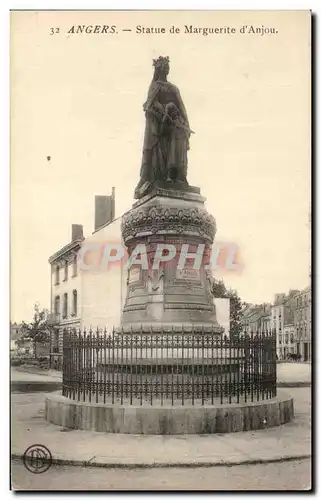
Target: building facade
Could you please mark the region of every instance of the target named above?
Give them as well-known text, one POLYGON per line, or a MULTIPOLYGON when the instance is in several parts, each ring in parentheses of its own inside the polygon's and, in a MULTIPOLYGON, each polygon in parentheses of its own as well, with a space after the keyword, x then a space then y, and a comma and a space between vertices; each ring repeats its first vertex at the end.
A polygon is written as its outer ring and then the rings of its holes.
POLYGON ((294 326, 296 337, 296 346, 297 352, 305 362, 311 360, 312 352, 312 336, 311 319, 312 321, 311 312, 311 285, 302 290, 295 296, 294 309, 294 326))
POLYGON ((280 357, 282 353, 282 359, 287 359, 288 355, 291 354, 296 354, 295 333, 295 328, 293 323, 289 323, 284 325, 284 328, 281 339, 281 344, 279 345, 280 355, 280 357))
POLYGON ((250 327, 254 331, 258 329, 260 322, 263 326, 263 321, 272 329, 276 331, 276 345, 277 355, 279 360, 286 360, 292 354, 298 354, 302 360, 307 361, 311 360, 311 288, 308 287, 301 291, 297 290, 290 290, 287 294, 281 293, 275 295, 273 303, 269 308, 264 309, 270 313, 260 317, 260 306, 256 306, 252 307, 252 311, 247 311, 246 321, 250 327))
POLYGON ((80 271, 82 294, 81 308, 82 310, 82 328, 90 329, 107 329, 107 333, 111 332, 114 326, 119 326, 123 307, 126 295, 127 283, 127 272, 125 268, 125 260, 120 258, 116 258, 115 247, 122 248, 121 235, 121 216, 97 230, 84 241, 81 253, 80 266, 80 271))
POLYGON ((63 330, 66 328, 80 328, 80 310, 79 305, 81 297, 80 277, 78 267, 78 255, 84 240, 82 225, 72 225, 72 235, 71 242, 66 245, 49 258, 49 262, 51 266, 51 296, 50 335, 50 366, 55 369, 61 369, 62 365, 62 356, 63 330))
MULTIPOLYGON (((63 338, 64 331, 75 328, 80 329, 91 327, 95 307, 92 301, 90 308, 83 297, 83 291, 86 295, 86 282, 90 274, 97 272, 92 268, 88 271, 90 267, 86 261, 89 255, 88 248, 91 243, 91 237, 85 238, 83 232, 83 225, 73 224, 71 241, 52 255, 48 260, 51 267, 51 301, 49 322, 50 326, 50 364, 51 368, 60 370, 62 368, 63 338), (86 252, 82 251, 85 246, 86 252)), ((111 223, 115 212, 115 192, 113 187, 112 196, 95 196, 95 219, 94 234, 111 223)))
POLYGON ((242 322, 243 330, 245 334, 253 334, 265 332, 270 331, 272 327, 271 320, 271 305, 266 303, 259 305, 248 305, 243 314, 242 322))

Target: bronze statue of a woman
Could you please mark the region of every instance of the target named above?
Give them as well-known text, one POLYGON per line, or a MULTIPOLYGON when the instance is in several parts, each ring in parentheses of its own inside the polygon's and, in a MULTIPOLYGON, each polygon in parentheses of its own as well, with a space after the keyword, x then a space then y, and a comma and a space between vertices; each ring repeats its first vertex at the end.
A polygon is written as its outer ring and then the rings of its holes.
POLYGON ((189 148, 189 139, 191 132, 185 107, 177 87, 166 80, 169 72, 169 57, 160 57, 153 61, 154 71, 154 76, 149 88, 147 99, 143 107, 146 118, 146 122, 140 180, 135 190, 135 198, 140 198, 149 192, 155 182, 180 184, 182 188, 188 185, 186 177, 187 173, 187 152, 189 148))

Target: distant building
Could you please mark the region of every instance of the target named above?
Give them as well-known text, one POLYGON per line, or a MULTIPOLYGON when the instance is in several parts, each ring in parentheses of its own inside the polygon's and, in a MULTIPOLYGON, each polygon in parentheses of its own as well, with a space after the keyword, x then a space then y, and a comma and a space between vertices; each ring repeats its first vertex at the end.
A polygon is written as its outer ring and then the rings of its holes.
POLYGON ((288 323, 290 324, 284 324, 284 328, 282 338, 282 343, 279 347, 279 348, 282 353, 283 360, 284 359, 286 359, 288 354, 294 354, 296 353, 295 332, 295 328, 293 323, 288 323))
POLYGON ((21 328, 21 324, 15 323, 10 323, 10 351, 15 351, 18 349, 18 345, 19 341, 20 340, 22 335, 21 328))
POLYGON ((294 299, 294 326, 296 337, 296 341, 297 353, 301 355, 302 359, 305 361, 311 360, 311 286, 308 286, 297 294, 294 299))
POLYGON ((283 302, 284 319, 283 324, 283 329, 279 337, 278 347, 281 359, 287 359, 289 354, 296 354, 296 334, 294 324, 294 310, 296 298, 297 294, 300 293, 299 290, 290 290, 286 296, 283 302))
POLYGON ((299 354, 303 360, 311 360, 311 289, 308 287, 302 291, 296 290, 291 290, 287 293, 279 293, 275 294, 273 304, 264 304, 260 305, 249 304, 244 312, 242 320, 243 331, 246 333, 254 333, 273 329, 276 333, 276 345, 277 355, 279 359, 287 359, 289 354, 299 354))
POLYGON ((266 303, 259 305, 248 305, 243 314, 242 323, 243 330, 245 334, 268 332, 271 328, 271 304, 266 303))
POLYGON ((287 318, 287 314, 285 304, 287 297, 285 293, 280 294, 276 294, 271 309, 271 322, 273 330, 276 332, 276 350, 278 359, 283 359, 285 355, 284 344, 284 333, 285 315, 287 318))
POLYGON ((51 309, 50 322, 51 326, 50 345, 50 367, 60 369, 62 361, 62 351, 63 329, 69 327, 80 328, 80 313, 78 304, 80 293, 78 266, 78 253, 84 239, 82 226, 77 224, 73 224, 71 241, 48 259, 51 266, 51 309))
POLYGON ((271 310, 271 323, 276 332, 277 354, 280 359, 287 359, 288 354, 299 354, 303 360, 307 361, 311 359, 311 289, 308 287, 302 291, 296 290, 291 290, 286 294, 276 294, 271 310))
POLYGON ((294 344, 293 329, 291 325, 293 325, 293 310, 294 298, 298 290, 291 290, 287 293, 281 293, 275 294, 274 301, 271 310, 271 324, 276 333, 276 347, 278 359, 285 359, 289 353, 294 353, 294 344))
POLYGON ((22 356, 25 355, 33 355, 34 348, 32 340, 27 338, 23 338, 22 324, 14 323, 10 323, 10 350, 12 355, 22 356))

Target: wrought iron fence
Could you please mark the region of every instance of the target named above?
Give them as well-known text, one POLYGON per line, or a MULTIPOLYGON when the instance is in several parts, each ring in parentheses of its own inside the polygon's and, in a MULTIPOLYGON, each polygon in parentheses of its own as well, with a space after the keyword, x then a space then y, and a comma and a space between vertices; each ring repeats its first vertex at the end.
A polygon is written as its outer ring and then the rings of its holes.
POLYGON ((63 345, 63 395, 74 400, 115 404, 186 405, 211 405, 221 403, 239 403, 269 399, 276 396, 276 336, 274 331, 246 335, 239 338, 213 335, 194 330, 187 333, 174 331, 167 334, 147 333, 142 330, 138 333, 97 331, 85 331, 65 330, 63 345))

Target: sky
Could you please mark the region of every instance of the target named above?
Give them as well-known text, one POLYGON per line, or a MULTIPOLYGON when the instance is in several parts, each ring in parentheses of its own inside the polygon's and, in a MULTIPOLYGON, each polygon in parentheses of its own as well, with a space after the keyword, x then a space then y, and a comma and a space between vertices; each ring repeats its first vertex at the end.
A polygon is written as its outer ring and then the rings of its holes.
POLYGON ((133 192, 139 178, 144 128, 143 105, 153 73, 152 58, 169 55, 171 68, 169 78, 180 90, 194 134, 190 140, 188 183, 200 187, 208 210, 215 217, 218 229, 215 240, 232 242, 239 247, 243 266, 242 272, 228 272, 221 276, 227 285, 237 289, 243 300, 256 303, 271 301, 275 293, 304 288, 309 282, 310 256, 310 231, 309 227, 311 151, 310 62, 310 16, 308 11, 116 12, 15 12, 11 13, 11 320, 18 321, 31 318, 34 302, 49 308, 50 294, 50 269, 47 258, 71 240, 71 223, 83 224, 85 236, 92 233, 94 226, 94 195, 110 193, 113 185, 116 190, 116 217, 129 209, 133 202, 133 192), (67 34, 73 25, 117 25, 117 34, 67 34), (184 33, 184 25, 202 27, 235 27, 236 34, 207 35, 184 33), (243 26, 275 27, 278 33, 274 35, 240 34, 239 29, 243 26), (136 25, 148 27, 165 27, 166 34, 137 34, 136 25), (181 33, 171 35, 167 32, 173 26, 181 28, 181 33))

